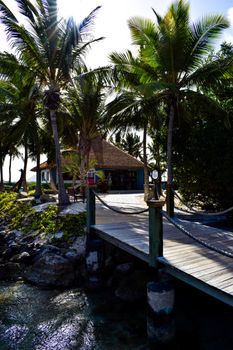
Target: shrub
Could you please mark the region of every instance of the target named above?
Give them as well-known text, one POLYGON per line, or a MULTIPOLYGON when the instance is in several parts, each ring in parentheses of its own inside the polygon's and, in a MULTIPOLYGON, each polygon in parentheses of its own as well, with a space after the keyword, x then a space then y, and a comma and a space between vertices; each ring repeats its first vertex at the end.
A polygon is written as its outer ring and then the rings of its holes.
POLYGON ((17 200, 17 194, 15 193, 2 192, 1 194, 0 192, 0 218, 1 222, 5 222, 5 223, 9 224, 9 227, 15 229, 22 229, 22 223, 25 218, 35 213, 34 209, 28 204, 25 203, 17 200))
POLYGON ((23 202, 17 200, 17 193, 12 193, 2 192, 0 195, 0 221, 4 222, 8 224, 10 228, 15 229, 19 229, 26 233, 33 231, 37 231, 38 233, 45 232, 46 234, 55 233, 59 231, 63 231, 65 235, 63 239, 67 239, 71 236, 76 236, 84 234, 85 230, 86 218, 86 213, 74 214, 69 214, 65 216, 59 216, 59 211, 57 205, 50 205, 47 209, 42 212, 36 212, 30 205, 23 202))

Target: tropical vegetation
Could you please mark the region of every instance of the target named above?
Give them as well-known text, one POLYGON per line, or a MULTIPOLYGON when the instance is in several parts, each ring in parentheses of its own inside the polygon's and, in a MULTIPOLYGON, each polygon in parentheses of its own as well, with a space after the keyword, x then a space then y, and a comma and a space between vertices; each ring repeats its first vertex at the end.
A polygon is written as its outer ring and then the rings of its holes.
POLYGON ((223 43, 218 53, 214 51, 217 40, 222 32, 229 25, 225 16, 213 15, 204 17, 195 23, 190 22, 189 2, 179 0, 170 5, 165 15, 161 17, 153 8, 154 20, 138 17, 129 18, 128 23, 135 51, 111 52, 109 67, 100 67, 92 71, 85 65, 85 53, 95 41, 101 41, 90 36, 90 29, 99 8, 94 9, 78 26, 73 18, 65 19, 58 18, 57 0, 16 0, 20 16, 14 13, 0 0, 0 15, 13 53, 0 53, 0 128, 2 136, 0 142, 0 186, 4 186, 2 169, 6 155, 14 156, 19 148, 24 148, 24 168, 16 190, 22 186, 26 189, 25 175, 28 156, 37 160, 37 197, 41 195, 39 166, 41 153, 47 154, 49 163, 57 164, 59 204, 63 205, 69 202, 63 182, 61 158, 61 149, 73 149, 78 156, 73 167, 68 167, 74 178, 79 175, 84 186, 86 172, 89 168, 89 154, 91 146, 95 152, 97 160, 101 158, 101 138, 110 137, 115 144, 144 162, 145 191, 148 196, 150 169, 157 169, 160 182, 162 173, 167 169, 167 208, 172 216, 172 189, 174 182, 178 183, 180 192, 187 200, 222 208, 232 203, 232 183, 231 179, 233 159, 231 151, 232 145, 232 74, 233 50, 231 44, 223 43), (228 195, 222 196, 224 188, 229 188, 228 195))

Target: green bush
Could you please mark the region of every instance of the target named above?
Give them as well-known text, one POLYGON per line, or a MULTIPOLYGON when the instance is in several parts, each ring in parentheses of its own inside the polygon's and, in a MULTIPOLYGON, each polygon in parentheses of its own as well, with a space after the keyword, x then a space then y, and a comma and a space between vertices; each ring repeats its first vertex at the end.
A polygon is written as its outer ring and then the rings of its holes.
POLYGON ((50 189, 51 189, 51 187, 49 183, 45 183, 41 184, 42 191, 43 190, 47 189, 45 190, 50 189))
POLYGON ((1 222, 5 222, 5 223, 9 224, 9 227, 15 229, 22 229, 22 224, 25 218, 35 213, 34 209, 28 204, 24 202, 20 201, 17 200, 17 194, 12 192, 8 193, 9 192, 4 192, 0 193, 0 218, 1 222))
POLYGON ((19 229, 26 233, 30 232, 37 231, 37 233, 45 232, 46 234, 55 233, 59 231, 63 231, 65 235, 64 235, 63 239, 66 240, 71 236, 83 235, 85 231, 86 219, 86 213, 74 214, 69 214, 65 216, 59 216, 59 211, 57 205, 50 205, 47 209, 42 212, 36 212, 30 205, 23 202, 17 200, 17 193, 12 193, 2 192, 0 195, 0 221, 4 222, 8 224, 10 228, 15 229, 19 229))
POLYGON ((29 183, 28 184, 28 191, 30 191, 35 190, 36 186, 36 182, 31 182, 29 183))
POLYGON ((46 189, 48 188, 44 188, 43 190, 42 188, 42 192, 45 194, 55 194, 54 190, 50 188, 46 189))

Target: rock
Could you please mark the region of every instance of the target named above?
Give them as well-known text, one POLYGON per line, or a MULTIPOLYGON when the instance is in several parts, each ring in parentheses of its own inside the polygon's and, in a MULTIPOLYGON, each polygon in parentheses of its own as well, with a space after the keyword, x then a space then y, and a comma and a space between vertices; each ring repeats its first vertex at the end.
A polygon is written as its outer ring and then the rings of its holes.
POLYGON ((86 236, 79 236, 81 237, 77 237, 70 248, 70 249, 75 250, 80 257, 85 258, 86 252, 86 236))
POLYGON ((58 233, 57 231, 54 235, 54 238, 59 239, 65 238, 64 237, 64 232, 60 231, 58 233))
POLYGON ((56 246, 48 244, 43 246, 41 251, 41 255, 51 254, 52 253, 58 255, 62 255, 62 252, 60 248, 56 246))
POLYGON ((83 256, 78 253, 75 249, 71 249, 73 250, 70 250, 65 253, 65 257, 70 261, 74 263, 78 262, 78 261, 82 260, 83 256))
POLYGON ((14 250, 16 250, 20 248, 19 244, 14 241, 9 241, 8 243, 8 247, 14 250))
POLYGON ((34 284, 44 287, 67 287, 75 284, 77 276, 77 272, 76 272, 73 264, 68 259, 61 256, 53 253, 48 253, 42 256, 30 267, 25 271, 24 278, 28 281, 34 284))
MULTIPOLYGON (((41 202, 46 202, 46 204, 56 204, 56 197, 54 195, 46 194, 42 194, 40 200, 41 198, 41 202)), ((36 208, 37 206, 33 207, 36 208)), ((37 205, 39 206, 41 205, 37 205)))
POLYGON ((119 287, 115 290, 115 295, 124 301, 134 302, 146 296, 146 287, 148 279, 148 276, 146 271, 142 270, 136 270, 130 275, 125 276, 120 283, 119 287))
MULTIPOLYGON (((47 202, 33 207, 33 209, 37 212, 41 212, 45 210, 51 205, 56 205, 56 198, 55 201, 45 201, 47 202)), ((44 198, 47 198, 45 197, 49 195, 43 195, 42 200, 45 202, 44 198)))
POLYGON ((10 247, 6 249, 2 252, 2 257, 6 260, 8 260, 14 255, 18 253, 19 252, 15 249, 10 247))
POLYGON ((5 237, 7 241, 14 241, 21 238, 23 234, 22 233, 21 231, 16 230, 13 230, 6 232, 5 237))
POLYGON ((0 264, 0 280, 9 280, 14 279, 12 280, 18 279, 18 278, 21 273, 21 267, 19 263, 9 262, 8 263, 2 264, 0 264))
POLYGON ((22 190, 19 194, 18 192, 18 198, 27 198, 28 197, 28 193, 23 191, 22 190))
POLYGON ((21 253, 13 256, 10 260, 10 261, 15 262, 23 263, 27 264, 32 262, 32 257, 29 253, 24 251, 24 252, 21 253))

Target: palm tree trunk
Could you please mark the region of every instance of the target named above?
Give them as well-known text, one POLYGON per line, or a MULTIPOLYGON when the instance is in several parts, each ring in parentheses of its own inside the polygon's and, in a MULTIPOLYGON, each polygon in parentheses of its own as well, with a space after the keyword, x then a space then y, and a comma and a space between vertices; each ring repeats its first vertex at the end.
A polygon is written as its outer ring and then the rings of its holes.
POLYGON ((0 189, 1 191, 4 187, 3 172, 3 164, 1 163, 3 163, 1 159, 0 166, 0 189))
POLYGON ((4 160, 3 157, 3 153, 0 148, 0 189, 1 191, 4 187, 3 171, 3 164, 4 160))
POLYGON ((167 177, 166 198, 166 209, 169 216, 172 217, 174 216, 174 197, 172 189, 173 176, 172 159, 172 145, 174 118, 174 105, 175 104, 171 103, 169 114, 168 136, 167 141, 167 177))
POLYGON ((40 152, 38 151, 36 156, 37 164, 36 179, 36 183, 35 198, 36 200, 40 200, 41 194, 42 194, 41 185, 41 178, 40 161, 40 152))
POLYGON ((55 110, 50 110, 50 116, 53 133, 54 141, 55 145, 56 161, 56 167, 58 178, 58 197, 59 205, 66 205, 70 203, 68 194, 67 194, 65 189, 64 182, 62 174, 61 161, 61 156, 59 140, 57 126, 56 114, 55 110))
POLYGON ((89 143, 85 137, 84 138, 83 134, 80 134, 80 139, 78 147, 78 150, 80 153, 81 162, 80 167, 80 177, 81 187, 83 187, 84 189, 86 182, 86 171, 88 170, 89 162, 89 154, 90 150, 89 143))
POLYGON ((143 154, 144 172, 144 199, 146 202, 149 198, 149 171, 148 167, 147 152, 147 123, 144 127, 143 134, 143 154))
POLYGON ((50 176, 50 186, 52 190, 56 193, 58 192, 55 181, 54 180, 52 169, 49 170, 50 176))
POLYGON ((28 147, 26 142, 25 147, 25 152, 24 163, 24 167, 23 171, 22 180, 23 189, 26 193, 27 192, 27 188, 26 175, 27 168, 28 158, 28 147))
POLYGON ((10 186, 11 182, 11 175, 12 161, 12 154, 10 154, 9 157, 10 157, 9 160, 9 182, 8 180, 10 186))

